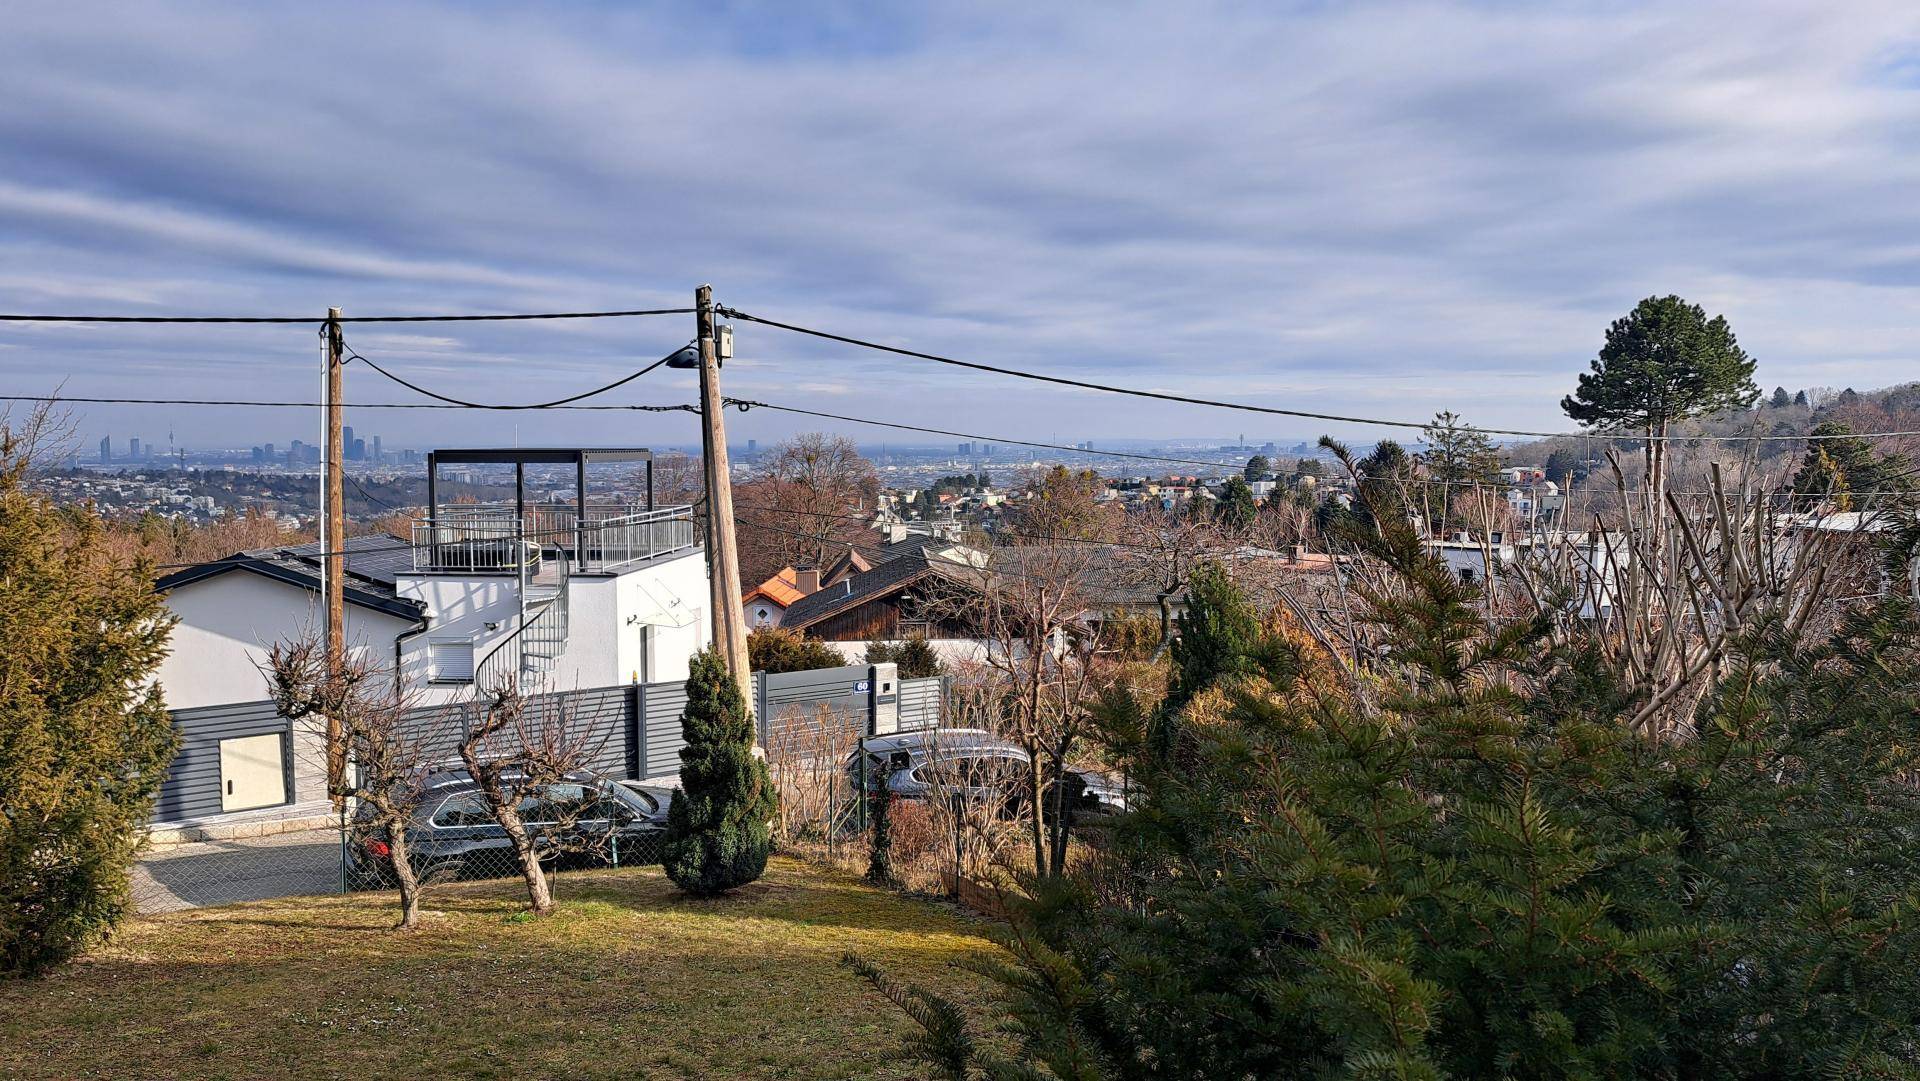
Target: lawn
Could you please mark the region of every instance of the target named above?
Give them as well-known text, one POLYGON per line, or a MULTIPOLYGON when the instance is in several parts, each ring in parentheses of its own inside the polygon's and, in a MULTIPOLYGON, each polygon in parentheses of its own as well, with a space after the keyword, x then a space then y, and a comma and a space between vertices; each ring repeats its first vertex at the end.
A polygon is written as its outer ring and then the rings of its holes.
POLYGON ((979 925, 951 912, 869 887, 850 875, 776 859, 763 880, 726 899, 685 899, 655 867, 564 875, 558 912, 541 920, 522 915, 510 882, 441 887, 429 900, 439 915, 413 934, 393 933, 391 894, 371 894, 264 901, 135 920, 99 953, 39 981, 0 983, 0 1076, 49 1078, 468 1077, 531 1078, 906 1078, 926 1073, 894 1052, 911 1023, 837 961, 848 948, 868 954, 905 979, 930 983, 963 1002, 980 1002, 985 982, 953 962, 992 949, 979 925))

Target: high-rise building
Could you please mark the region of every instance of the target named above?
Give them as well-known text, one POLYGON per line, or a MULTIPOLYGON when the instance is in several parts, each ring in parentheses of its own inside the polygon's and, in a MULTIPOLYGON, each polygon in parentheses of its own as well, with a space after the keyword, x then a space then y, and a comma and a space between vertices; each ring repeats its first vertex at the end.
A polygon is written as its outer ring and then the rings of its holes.
POLYGON ((138 461, 142 460, 142 453, 141 442, 138 437, 132 437, 129 442, 129 458, 134 461, 138 461))
POLYGON ((347 439, 344 446, 346 459, 357 461, 364 460, 366 456, 366 443, 364 439, 347 439))
POLYGON ((99 444, 99 459, 101 463, 108 463, 112 461, 111 442, 111 436, 103 436, 99 444))
POLYGON ((750 456, 756 454, 758 449, 757 440, 750 438, 747 442, 747 451, 750 456))
POLYGON ((372 458, 375 462, 379 462, 383 461, 383 456, 382 439, 379 435, 375 435, 372 439, 372 458))
POLYGON ((263 456, 265 461, 271 462, 276 459, 276 446, 272 443, 266 443, 263 448, 264 454, 263 456))
POLYGON ((973 443, 969 442, 962 442, 957 445, 957 453, 961 455, 971 455, 973 452, 973 443))

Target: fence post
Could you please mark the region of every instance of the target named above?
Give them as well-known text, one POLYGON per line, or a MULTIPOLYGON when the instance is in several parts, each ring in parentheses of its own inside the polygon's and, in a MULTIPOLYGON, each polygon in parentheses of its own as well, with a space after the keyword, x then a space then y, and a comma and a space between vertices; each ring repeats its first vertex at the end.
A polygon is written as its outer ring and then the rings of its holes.
POLYGON ((953 837, 954 851, 953 896, 957 898, 961 893, 962 853, 961 855, 964 805, 964 796, 956 791, 952 796, 952 811, 954 819, 954 833, 953 837))
POLYGON ((864 749, 865 736, 857 738, 856 753, 858 766, 859 790, 857 794, 858 824, 863 835, 867 827, 867 806, 869 781, 867 755, 864 749))
POLYGON ((647 684, 639 683, 639 671, 634 676, 634 777, 643 779, 653 777, 653 770, 648 770, 652 763, 647 761, 647 684))
POLYGON ((770 741, 770 720, 768 716, 768 680, 766 671, 753 673, 754 709, 760 744, 764 749, 770 741))

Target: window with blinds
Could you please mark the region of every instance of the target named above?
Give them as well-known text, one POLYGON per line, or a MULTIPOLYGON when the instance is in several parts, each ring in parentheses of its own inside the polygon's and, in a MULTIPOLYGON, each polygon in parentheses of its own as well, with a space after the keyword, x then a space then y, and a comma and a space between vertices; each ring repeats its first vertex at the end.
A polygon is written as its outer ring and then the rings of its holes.
POLYGON ((429 679, 434 682, 453 683, 471 683, 474 677, 474 649, 472 641, 467 639, 432 640, 429 645, 429 679))

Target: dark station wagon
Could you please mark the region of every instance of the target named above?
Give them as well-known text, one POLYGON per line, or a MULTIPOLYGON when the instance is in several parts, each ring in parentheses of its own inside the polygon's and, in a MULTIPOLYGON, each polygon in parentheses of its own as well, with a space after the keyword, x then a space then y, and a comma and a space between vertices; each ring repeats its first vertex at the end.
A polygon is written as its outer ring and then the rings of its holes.
MULTIPOLYGON (((553 863, 644 863, 656 861, 672 794, 670 790, 614 780, 588 771, 578 771, 523 797, 518 809, 539 847, 553 863)), ((410 862, 424 881, 511 875, 518 871, 509 839, 494 819, 480 788, 465 769, 434 772, 423 780, 428 794, 415 813, 407 833, 410 862)), ((392 885, 392 848, 384 830, 357 827, 348 846, 351 879, 358 888, 378 888, 392 885)), ((371 817, 371 809, 363 807, 356 819, 362 824, 371 817)))

